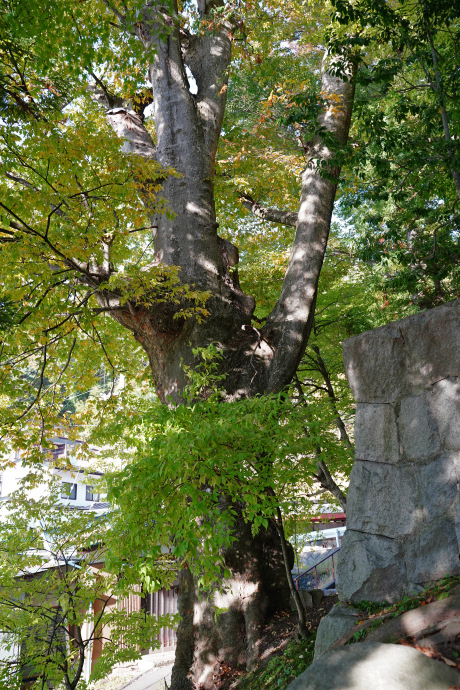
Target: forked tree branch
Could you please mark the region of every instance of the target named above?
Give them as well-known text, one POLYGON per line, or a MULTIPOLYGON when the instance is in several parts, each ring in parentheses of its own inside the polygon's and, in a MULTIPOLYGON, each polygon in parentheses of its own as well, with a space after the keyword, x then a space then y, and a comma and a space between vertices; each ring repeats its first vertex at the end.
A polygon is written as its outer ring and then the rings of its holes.
POLYGON ((124 107, 117 107, 107 111, 107 118, 109 123, 117 136, 123 140, 122 153, 135 154, 145 158, 155 158, 156 148, 150 135, 143 123, 142 117, 135 112, 124 107))
POLYGON ((215 10, 224 6, 224 2, 220 0, 202 1, 198 2, 198 7, 201 19, 208 22, 212 21, 215 26, 212 31, 208 30, 188 37, 183 45, 183 60, 192 73, 198 88, 195 98, 202 129, 205 149, 213 160, 216 152, 224 115, 227 93, 228 74, 232 53, 232 35, 233 27, 229 20, 215 14, 215 10))

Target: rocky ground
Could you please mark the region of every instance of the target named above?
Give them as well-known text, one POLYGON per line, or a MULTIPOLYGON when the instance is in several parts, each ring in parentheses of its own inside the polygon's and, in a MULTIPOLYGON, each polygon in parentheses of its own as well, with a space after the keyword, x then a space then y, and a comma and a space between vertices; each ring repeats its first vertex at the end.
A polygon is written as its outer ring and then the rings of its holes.
POLYGON ((432 590, 428 590, 420 596, 405 599, 374 613, 363 613, 362 617, 353 628, 339 639, 332 647, 336 648, 354 641, 379 642, 391 642, 413 647, 427 656, 438 660, 460 671, 460 583, 451 588, 449 582, 446 587, 438 586, 432 590))
POLYGON ((323 619, 317 631, 314 662, 289 686, 289 690, 328 690, 339 687, 343 690, 367 690, 370 686, 378 690, 460 690, 460 576, 443 578, 418 594, 407 596, 393 604, 362 601, 354 605, 342 604, 335 607, 329 616, 323 619))
MULTIPOLYGON (((364 602, 356 608, 350 607, 354 614, 354 622, 340 638, 335 637, 331 650, 350 650, 350 644, 365 642, 367 646, 390 642, 420 652, 429 659, 437 661, 457 674, 460 670, 460 577, 448 577, 417 595, 406 597, 391 605, 364 602)), ((242 670, 228 668, 223 664, 215 679, 215 690, 263 690, 274 687, 283 690, 312 663, 315 637, 320 622, 337 602, 337 596, 323 598, 319 606, 308 610, 308 624, 312 634, 311 640, 308 644, 296 642, 296 615, 291 612, 282 613, 264 630, 259 668, 250 674, 245 674, 242 670)), ((451 687, 460 690, 460 675, 459 682, 451 687)))

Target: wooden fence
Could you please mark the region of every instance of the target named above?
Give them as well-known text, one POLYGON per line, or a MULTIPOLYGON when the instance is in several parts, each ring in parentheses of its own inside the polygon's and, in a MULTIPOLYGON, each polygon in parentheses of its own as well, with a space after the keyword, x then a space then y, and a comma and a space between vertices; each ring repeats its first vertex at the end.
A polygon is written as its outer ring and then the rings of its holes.
MULTIPOLYGON (((119 605, 120 609, 124 609, 129 613, 143 610, 149 615, 154 615, 157 619, 161 616, 167 614, 175 614, 178 612, 177 605, 177 587, 175 586, 171 589, 164 589, 151 593, 143 594, 139 585, 138 588, 139 594, 130 593, 129 597, 120 600, 119 605)), ((160 644, 160 649, 150 649, 145 651, 167 651, 173 649, 176 644, 176 632, 175 628, 164 627, 160 629, 158 637, 160 644)))

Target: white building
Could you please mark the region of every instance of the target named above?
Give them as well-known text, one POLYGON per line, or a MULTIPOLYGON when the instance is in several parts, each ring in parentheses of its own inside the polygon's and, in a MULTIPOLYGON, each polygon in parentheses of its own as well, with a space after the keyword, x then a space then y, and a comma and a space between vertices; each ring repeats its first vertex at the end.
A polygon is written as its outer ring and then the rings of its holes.
MULTIPOLYGON (((50 449, 44 449, 43 454, 44 469, 48 469, 50 478, 54 476, 60 478, 62 488, 59 498, 61 504, 80 509, 105 510, 108 506, 98 491, 97 484, 103 473, 94 469, 89 470, 88 461, 80 458, 77 453, 80 443, 61 436, 56 436, 49 440, 54 446, 50 449)), ((21 453, 13 450, 6 459, 5 468, 0 475, 0 501, 7 501, 10 495, 20 487, 22 481, 30 471, 30 466, 24 462, 21 453)), ((45 486, 37 488, 34 492, 34 498, 39 498, 46 490, 45 486)), ((94 448, 90 449, 91 455, 96 455, 98 451, 94 448)))

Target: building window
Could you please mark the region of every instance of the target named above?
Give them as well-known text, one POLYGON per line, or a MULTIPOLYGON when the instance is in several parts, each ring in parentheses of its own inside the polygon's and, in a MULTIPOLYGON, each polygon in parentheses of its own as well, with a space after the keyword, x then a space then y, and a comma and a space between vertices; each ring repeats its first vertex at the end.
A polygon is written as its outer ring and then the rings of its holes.
POLYGON ((98 501, 100 497, 99 493, 95 493, 92 486, 88 485, 86 487, 86 500, 89 501, 98 501))
POLYGON ((69 483, 67 482, 63 482, 61 486, 61 496, 62 498, 66 498, 72 500, 76 500, 77 490, 77 485, 75 484, 69 483))

